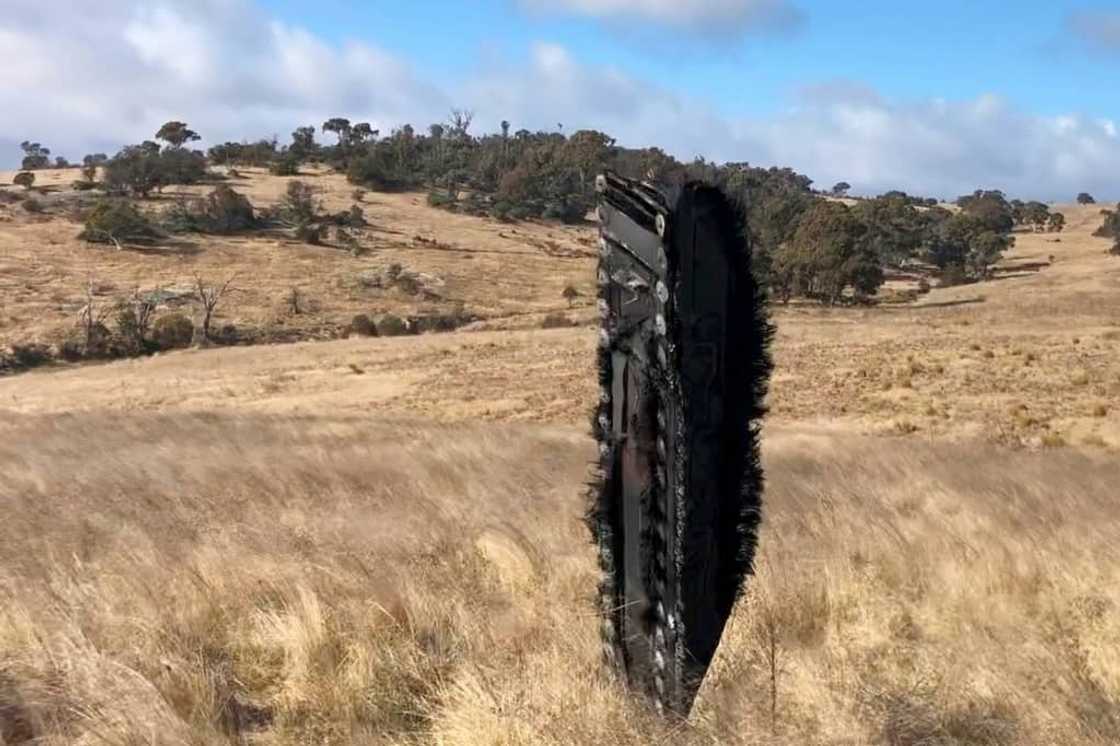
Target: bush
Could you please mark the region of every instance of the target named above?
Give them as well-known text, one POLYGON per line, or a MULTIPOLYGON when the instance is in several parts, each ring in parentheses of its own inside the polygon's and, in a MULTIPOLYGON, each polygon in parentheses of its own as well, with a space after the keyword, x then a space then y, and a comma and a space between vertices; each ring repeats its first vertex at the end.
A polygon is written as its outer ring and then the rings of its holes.
POLYGON ((159 187, 170 184, 182 184, 187 185, 199 183, 207 178, 207 167, 205 156, 199 151, 195 151, 174 147, 164 149, 158 156, 159 187))
POLYGON ((541 323, 541 328, 546 329, 570 327, 575 326, 575 322, 565 315, 560 313, 550 313, 545 316, 541 323))
POLYGON ((433 189, 428 192, 427 198, 427 202, 430 206, 442 208, 446 208, 455 204, 456 200, 447 192, 441 189, 433 189))
POLYGON ((72 182, 71 185, 72 189, 79 191, 88 191, 96 189, 100 186, 96 181, 78 180, 72 182))
POLYGON ((259 224, 252 205, 246 197, 238 193, 225 184, 218 186, 205 197, 194 201, 179 201, 168 211, 163 221, 166 228, 173 232, 193 232, 217 234, 229 234, 254 228, 259 224))
POLYGON ((393 314, 386 314, 379 319, 376 326, 377 335, 389 337, 406 335, 410 333, 408 323, 402 318, 393 314))
POLYGON ((377 330, 375 325, 368 315, 362 314, 358 314, 352 318, 349 329, 350 333, 366 337, 377 336, 377 330))
POLYGON ((30 190, 34 184, 36 178, 35 174, 28 171, 17 173, 13 180, 13 184, 21 186, 26 190, 30 190))
POLYGON ((457 307, 448 312, 410 318, 409 324, 414 333, 433 332, 446 332, 453 331, 477 320, 476 316, 467 312, 463 307, 457 307))
POLYGON ((572 196, 567 198, 546 203, 542 218, 558 220, 567 224, 573 224, 582 222, 590 208, 590 201, 576 196, 572 196))
POLYGON ((295 237, 299 240, 308 244, 317 246, 322 244, 325 233, 325 226, 315 223, 300 223, 295 229, 295 237))
POLYGON ((252 204, 248 198, 225 185, 219 185, 201 201, 201 217, 207 232, 227 234, 256 227, 257 221, 252 204))
POLYGON ((159 350, 165 350, 189 347, 194 335, 194 325, 192 320, 184 314, 178 313, 171 313, 158 318, 152 328, 152 341, 159 350))
POLYGON ((16 367, 23 368, 31 368, 46 364, 51 361, 51 356, 50 349, 45 345, 37 343, 11 345, 11 354, 16 367))
POLYGON ((79 234, 79 238, 94 243, 148 242, 161 238, 162 234, 153 224, 147 216, 126 200, 122 199, 104 199, 97 204, 86 218, 84 230, 79 234))
POLYGON ((44 212, 44 206, 40 201, 32 197, 27 197, 21 201, 21 206, 26 212, 37 214, 44 212))
POLYGON ((126 349, 117 343, 108 327, 104 324, 99 322, 90 328, 88 338, 84 329, 73 334, 62 344, 60 351, 64 358, 71 361, 87 358, 109 358, 132 353, 131 345, 125 345, 126 349))
POLYGON ((299 160, 293 156, 289 155, 285 155, 272 163, 269 168, 270 173, 277 176, 296 176, 299 172, 299 160))
POLYGON ((354 228, 366 227, 368 223, 365 218, 363 209, 359 205, 355 204, 348 210, 342 211, 329 216, 328 220, 338 226, 354 228))
POLYGON ((945 287, 966 284, 971 280, 964 264, 950 264, 943 269, 940 275, 940 286, 945 287))
POLYGON ((152 143, 148 145, 126 147, 104 165, 103 177, 107 190, 118 193, 126 193, 145 198, 155 189, 163 184, 163 171, 159 162, 158 145, 152 143))
POLYGON ((314 219, 318 211, 318 203, 315 197, 315 189, 303 181, 293 180, 287 184, 286 192, 281 204, 282 210, 287 217, 295 222, 306 222, 314 219))

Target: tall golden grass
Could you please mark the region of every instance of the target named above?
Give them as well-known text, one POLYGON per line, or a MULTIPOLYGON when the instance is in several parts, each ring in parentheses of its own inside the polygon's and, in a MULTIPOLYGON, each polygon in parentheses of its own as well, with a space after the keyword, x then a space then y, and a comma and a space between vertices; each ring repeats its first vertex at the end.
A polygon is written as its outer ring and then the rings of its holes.
POLYGON ((577 429, 507 426, 441 426, 320 417, 86 414, 0 418, 0 743, 69 744, 530 744, 732 743, 1048 744, 1120 742, 1120 493, 1120 464, 1062 448, 1036 453, 799 429, 771 429, 765 441, 769 486, 758 566, 689 723, 662 723, 628 698, 601 666, 593 606, 594 558, 581 523, 581 489, 594 448, 577 429))

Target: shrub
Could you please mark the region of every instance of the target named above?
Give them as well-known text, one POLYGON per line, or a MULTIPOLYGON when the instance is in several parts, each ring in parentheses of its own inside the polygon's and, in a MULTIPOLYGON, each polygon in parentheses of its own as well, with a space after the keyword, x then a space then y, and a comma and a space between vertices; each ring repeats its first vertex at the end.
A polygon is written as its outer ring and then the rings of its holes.
POLYGON ((541 328, 546 329, 569 327, 574 326, 575 322, 565 315, 560 313, 548 313, 541 322, 541 328))
POLYGON ((254 228, 257 222, 253 207, 248 198, 226 185, 220 185, 210 192, 201 202, 200 208, 201 216, 207 232, 226 234, 254 228))
POLYGON ((379 319, 376 325, 376 331, 379 336, 400 336, 409 334, 410 330, 407 322, 402 318, 393 314, 386 314, 379 319))
POLYGON ((42 213, 44 210, 43 204, 38 200, 32 197, 27 197, 21 201, 21 206, 26 212, 37 214, 42 213))
POLYGON ((24 171, 17 174, 13 179, 13 184, 21 186, 26 190, 30 190, 33 186, 36 179, 35 174, 28 171, 24 171))
POLYGON ((51 358, 50 349, 45 345, 37 343, 29 343, 12 345, 11 350, 12 357, 17 367, 24 368, 30 368, 39 366, 50 362, 51 358))
POLYGON ((110 191, 120 193, 125 192, 145 198, 155 189, 163 184, 163 175, 158 153, 158 145, 152 142, 150 146, 135 145, 126 147, 105 163, 103 177, 105 185, 110 191))
POLYGON ((947 287, 969 283, 970 279, 968 273, 963 264, 952 264, 945 267, 940 274, 940 287, 947 287))
POLYGON ((325 234, 325 226, 320 224, 307 222, 297 225, 295 229, 295 237, 299 240, 308 244, 317 246, 321 244, 325 234))
POLYGON ((428 192, 427 198, 427 202, 430 206, 444 208, 454 205, 456 201, 447 191, 440 189, 433 189, 428 192))
POLYGON ((295 222, 306 222, 314 219, 318 211, 318 203, 315 197, 315 189, 303 181, 293 180, 287 184, 286 192, 281 204, 282 210, 288 218, 295 222))
POLYGON ((431 332, 444 332, 453 331, 477 320, 476 316, 466 311, 463 307, 459 306, 448 312, 424 316, 414 317, 408 321, 414 333, 431 332))
POLYGON ((106 243, 119 244, 125 242, 148 242, 161 238, 162 234, 152 223, 148 217, 125 199, 104 199, 97 204, 86 218, 84 230, 79 234, 79 238, 95 243, 106 243))
POLYGON ((158 156, 157 167, 160 187, 170 184, 196 184, 204 180, 207 176, 207 167, 205 157, 201 152, 188 150, 183 148, 174 147, 164 149, 158 156))
POLYGON ((178 313, 170 313, 157 319, 152 329, 152 341, 158 349, 163 350, 188 347, 192 342, 194 334, 194 325, 192 320, 184 314, 178 313))
POLYGON ((278 176, 294 176, 299 174, 299 160, 295 157, 291 155, 284 155, 270 165, 269 170, 271 174, 278 176))
POLYGON ((327 218, 330 222, 338 226, 355 228, 366 227, 368 223, 365 218, 363 209, 355 203, 351 208, 331 215, 327 218))
POLYGON ((357 314, 352 318, 349 329, 352 334, 369 337, 372 336, 377 336, 377 329, 375 325, 368 315, 362 314, 357 314))
POLYGON ((579 196, 573 195, 566 198, 549 202, 545 206, 542 217, 549 219, 554 219, 569 224, 579 223, 583 221, 590 207, 590 201, 579 196))
POLYGON ((150 296, 141 295, 137 289, 131 298, 123 298, 118 301, 114 311, 115 324, 124 352, 128 354, 136 354, 146 351, 149 345, 148 337, 157 301, 150 296))
POLYGON ((83 358, 109 358, 128 353, 133 351, 131 344, 126 343, 123 350, 117 345, 110 330, 104 323, 96 322, 86 329, 76 333, 64 342, 62 352, 68 361, 83 358))

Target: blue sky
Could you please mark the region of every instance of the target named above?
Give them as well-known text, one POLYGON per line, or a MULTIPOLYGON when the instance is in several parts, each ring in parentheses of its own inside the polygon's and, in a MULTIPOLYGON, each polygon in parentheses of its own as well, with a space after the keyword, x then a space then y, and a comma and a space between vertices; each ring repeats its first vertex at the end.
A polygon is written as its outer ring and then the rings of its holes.
MULTIPOLYGON (((669 27, 658 28, 646 39, 634 39, 612 24, 573 14, 535 12, 512 0, 475 0, 469 3, 440 0, 413 3, 318 1, 312 5, 294 0, 265 0, 262 4, 282 20, 303 25, 336 42, 364 38, 405 57, 430 75, 455 80, 497 49, 507 57, 524 56, 533 42, 542 39, 564 46, 586 63, 614 65, 674 89, 711 98, 727 115, 766 114, 789 104, 800 88, 833 80, 857 81, 893 98, 971 98, 987 93, 998 93, 1042 115, 1079 111, 1120 120, 1120 58, 1107 56, 1070 37, 1068 23, 1073 14, 1097 7, 1083 3, 1030 0, 1009 4, 954 0, 926 3, 868 0, 856 4, 816 1, 796 4, 803 18, 798 26, 778 33, 750 33, 738 39, 721 39, 693 33, 673 42, 680 32, 669 27)), ((1120 3, 1111 8, 1120 17, 1120 3)))
POLYGON ((5 0, 0 22, 0 47, 13 51, 0 76, 0 165, 18 163, 20 140, 35 139, 72 158, 149 137, 163 120, 184 118, 203 134, 203 144, 275 134, 284 142, 293 128, 340 114, 387 130, 407 121, 421 127, 460 107, 476 111, 476 129, 492 129, 503 118, 528 129, 603 129, 628 145, 659 145, 675 155, 792 166, 826 185, 843 178, 864 194, 895 188, 935 196, 951 196, 983 186, 1048 200, 1070 199, 1070 190, 1096 190, 1103 199, 1120 200, 1120 3, 1042 2, 831 3, 812 0, 500 0, 404 2, 257 0, 5 0))

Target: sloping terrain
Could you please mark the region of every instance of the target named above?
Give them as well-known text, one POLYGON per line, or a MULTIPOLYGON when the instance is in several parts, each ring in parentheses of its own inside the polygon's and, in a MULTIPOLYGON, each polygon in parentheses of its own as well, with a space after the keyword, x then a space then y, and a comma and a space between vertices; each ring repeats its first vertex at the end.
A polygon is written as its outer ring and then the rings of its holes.
MULTIPOLYGON (((499 326, 538 326, 544 314, 569 310, 561 291, 570 283, 583 294, 583 306, 593 295, 594 236, 592 228, 534 223, 505 224, 429 208, 423 195, 367 193, 359 204, 371 226, 356 232, 364 254, 359 257, 328 239, 326 246, 311 246, 295 240, 282 230, 256 231, 227 236, 184 235, 154 247, 119 250, 77 239, 82 227, 68 205, 83 195, 67 191, 79 172, 67 169, 39 172, 46 195, 31 192, 46 211, 31 215, 19 203, 0 203, 0 343, 55 340, 74 327, 90 279, 96 283, 98 299, 106 303, 133 291, 160 288, 188 295, 197 275, 214 284, 233 276, 235 292, 218 308, 217 326, 226 324, 307 338, 337 335, 356 314, 430 315, 459 309, 499 326), (394 263, 417 278, 416 286, 375 286, 394 263), (303 305, 301 314, 292 314, 287 300, 296 287, 303 305)), ((258 169, 243 169, 242 176, 225 182, 248 197, 258 210, 278 204, 290 180, 302 180, 315 188, 323 211, 336 213, 354 206, 353 187, 342 175, 314 171, 295 177, 276 177, 258 169)), ((213 187, 198 186, 157 195, 140 205, 154 214, 171 206, 177 199, 202 194, 213 187)), ((23 189, 9 186, 1 189, 22 198, 23 189)), ((0 184, 10 184, 11 172, 0 172, 0 184)))
POLYGON ((764 442, 769 484, 758 571, 732 623, 690 724, 660 725, 627 699, 600 667, 592 593, 595 563, 580 520, 582 482, 594 449, 580 428, 518 424, 444 425, 355 416, 88 413, 8 417, 0 427, 0 495, 7 518, 0 526, 0 718, 5 743, 233 743, 639 744, 644 743, 1115 743, 1120 736, 1120 565, 1115 538, 1120 467, 1113 458, 1062 451, 1008 453, 995 447, 865 437, 814 428, 771 427, 764 442))
MULTIPOLYGON (((370 194, 363 199, 374 226, 368 258, 271 239, 199 239, 196 253, 168 256, 85 248, 59 214, 38 221, 9 207, 0 235, 4 338, 64 328, 90 263, 116 285, 187 281, 194 270, 244 269, 247 288, 227 312, 234 323, 255 323, 286 284, 303 276, 329 320, 417 302, 392 294, 356 300, 330 291, 339 276, 390 260, 449 280, 469 306, 525 328, 174 352, 105 364, 47 367, 0 382, 0 743, 395 743, 400 744, 663 743, 1108 744, 1120 741, 1120 563, 1115 538, 1120 521, 1120 261, 1106 255, 1095 208, 1063 207, 1069 226, 1064 234, 1020 234, 996 281, 932 291, 917 303, 864 308, 777 307, 776 369, 764 446, 769 489, 758 566, 689 724, 660 724, 630 702, 601 669, 593 605, 594 559, 581 519, 583 485, 594 453, 585 422, 594 393, 592 326, 539 331, 539 318, 507 315, 566 306, 559 291, 570 278, 590 293, 592 229, 487 222, 434 211, 415 196, 370 194), (511 230, 587 254, 577 258, 527 251, 511 230), (471 252, 403 246, 407 236, 433 235, 471 252)), ((285 180, 255 174, 244 189, 256 203, 278 198, 285 180)), ((348 187, 335 176, 319 176, 334 210, 349 206, 348 187)))

